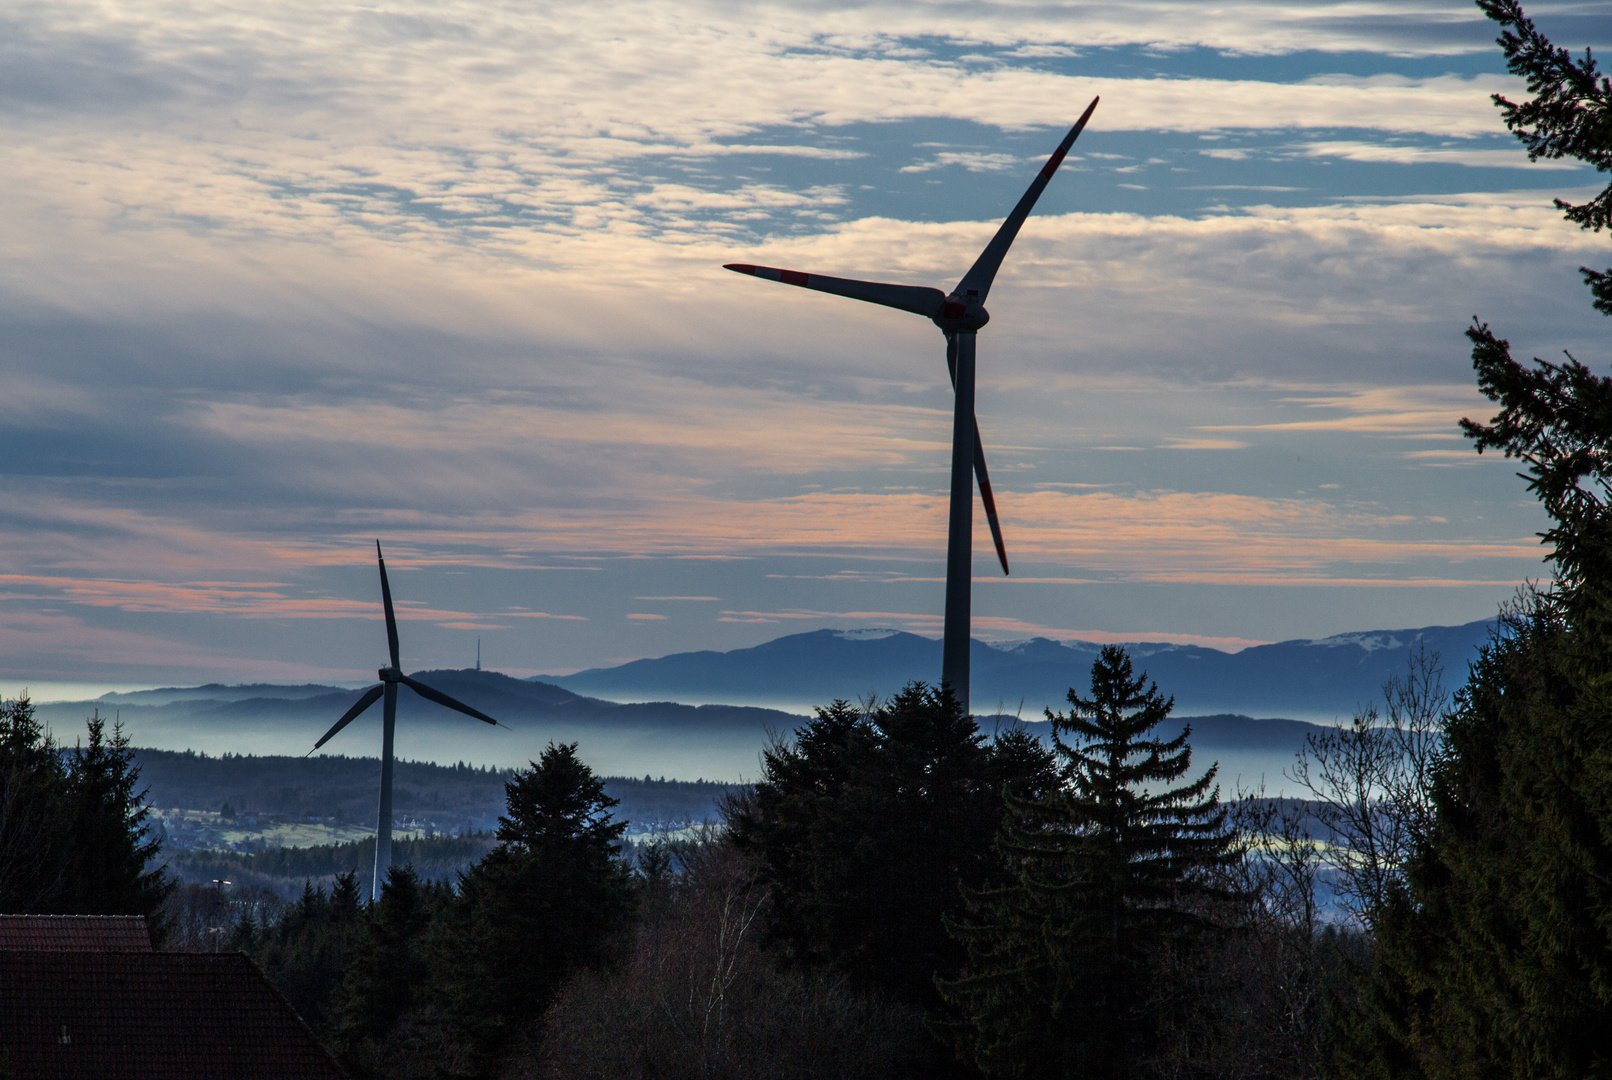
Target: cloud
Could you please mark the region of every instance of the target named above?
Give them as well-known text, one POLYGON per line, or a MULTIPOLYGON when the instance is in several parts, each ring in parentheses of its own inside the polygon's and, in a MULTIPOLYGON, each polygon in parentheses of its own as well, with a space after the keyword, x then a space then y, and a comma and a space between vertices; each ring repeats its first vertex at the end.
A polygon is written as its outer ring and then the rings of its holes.
POLYGON ((1472 167, 1561 170, 1575 171, 1582 167, 1573 162, 1544 159, 1531 162, 1523 148, 1475 149, 1367 143, 1354 141, 1316 141, 1301 145, 1301 152, 1311 157, 1333 157, 1362 162, 1381 162, 1401 164, 1452 164, 1472 167))
MULTIPOLYGON (((1406 438, 1454 437, 1462 416, 1480 414, 1493 406, 1473 387, 1423 386, 1357 388, 1340 393, 1322 393, 1285 397, 1281 402, 1301 409, 1303 418, 1258 424, 1202 426, 1204 431, 1343 432, 1382 434, 1406 438)), ((1470 449, 1449 452, 1476 457, 1470 449)))
POLYGON ((900 173, 921 173, 949 167, 961 167, 970 172, 983 173, 1000 173, 1020 167, 1022 161, 1013 155, 1000 153, 962 152, 940 152, 928 161, 920 164, 901 167, 900 173))
MULTIPOLYGON (((937 117, 1009 130, 1067 125, 1075 102, 1102 95, 1095 130, 1171 132, 1369 129, 1446 139, 1494 132, 1490 92, 1517 90, 1514 80, 1492 75, 1330 76, 1295 82, 1249 78, 1127 77, 1042 63, 1068 44, 1203 46, 1249 52, 1360 47, 1360 38, 1338 31, 1354 8, 1319 5, 1307 12, 1256 3, 1207 21, 1186 3, 1112 10, 1058 5, 1034 15, 1015 5, 983 4, 970 18, 969 37, 1004 49, 985 67, 890 47, 913 35, 932 42, 938 10, 928 5, 877 5, 824 11, 795 5, 674 4, 663 1, 553 9, 442 10, 405 2, 386 25, 434 26, 427 34, 381 32, 376 19, 294 2, 241 18, 229 9, 153 7, 116 12, 73 1, 31 10, 15 29, 29 62, 9 82, 30 107, 5 122, 11 186, 58 221, 94 222, 107 231, 136 234, 164 226, 217 240, 347 241, 365 235, 406 242, 503 247, 516 258, 533 255, 528 230, 570 239, 584 233, 711 231, 719 211, 730 226, 778 214, 831 213, 843 199, 831 186, 788 185, 742 178, 715 185, 671 174, 672 158, 846 161, 869 154, 861 148, 810 143, 852 125, 937 117), (60 93, 67 70, 102 70, 100 94, 60 93), (147 88, 137 93, 112 92, 118 81, 147 88), (810 138, 756 140, 782 130, 810 138)), ((1317 141, 1307 151, 1381 161, 1386 153, 1463 161, 1506 152, 1381 147, 1363 142, 1317 141)), ((1018 156, 984 150, 946 152, 912 171, 957 164, 974 171, 1010 168, 1018 156)), ((1426 15, 1427 24, 1479 22, 1453 7, 1426 15)), ((1370 38, 1373 18, 1360 16, 1351 25, 1370 38)))
MULTIPOLYGON (((290 588, 276 583, 118 581, 83 577, 48 577, 33 575, 0 574, 0 600, 51 598, 67 602, 139 613, 194 614, 224 614, 248 618, 315 619, 362 618, 381 620, 379 604, 331 597, 290 595, 290 588)), ((405 600, 398 600, 395 614, 399 621, 429 621, 452 626, 449 620, 472 621, 478 617, 469 613, 434 609, 405 600)))
POLYGON ((79 677, 128 679, 132 672, 142 683, 154 672, 185 670, 240 679, 303 681, 309 680, 342 681, 366 676, 366 671, 314 663, 300 657, 294 661, 244 655, 239 650, 201 644, 146 629, 121 629, 96 625, 72 615, 53 612, 0 610, 0 654, 8 658, 0 672, 13 684, 79 677))
POLYGON ((713 596, 637 596, 632 599, 643 601, 647 600, 654 601, 686 601, 709 602, 720 602, 721 598, 713 596))
POLYGON ((1247 448, 1250 444, 1244 441, 1231 439, 1172 437, 1160 448, 1178 450, 1233 450, 1247 448))

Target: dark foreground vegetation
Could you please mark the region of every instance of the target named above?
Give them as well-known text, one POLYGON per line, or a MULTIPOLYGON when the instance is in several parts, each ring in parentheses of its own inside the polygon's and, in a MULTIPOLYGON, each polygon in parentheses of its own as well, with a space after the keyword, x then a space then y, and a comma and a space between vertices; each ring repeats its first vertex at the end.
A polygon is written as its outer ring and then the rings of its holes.
MULTIPOLYGON (((0 910, 148 914, 171 948, 244 949, 358 1077, 838 1078, 842 1077, 1565 1078, 1608 1075, 1612 1040, 1612 385, 1577 362, 1517 364, 1504 341, 1478 322, 1469 330, 1480 387, 1500 408, 1490 423, 1462 422, 1476 446, 1518 458, 1550 519, 1551 582, 1520 593, 1453 695, 1434 655, 1423 654, 1348 726, 1310 738, 1292 773, 1314 798, 1305 809, 1245 792, 1224 800, 1162 694, 1120 649, 1105 649, 1054 725, 1051 749, 1009 727, 988 740, 947 692, 915 684, 880 704, 834 703, 766 754, 759 784, 726 800, 721 824, 694 836, 626 845, 617 802, 565 744, 504 781, 505 810, 485 852, 450 882, 398 865, 373 905, 358 874, 342 872, 290 904, 193 886, 178 894, 153 859, 136 767, 122 738, 93 719, 82 744, 62 754, 20 700, 0 710, 0 910)), ((1612 85, 1537 35, 1510 0, 1481 0, 1535 100, 1504 115, 1537 155, 1571 155, 1612 170, 1612 85)), ((1588 229, 1612 225, 1612 189, 1565 212, 1588 229)), ((1598 307, 1612 315, 1612 270, 1586 273, 1598 307)))

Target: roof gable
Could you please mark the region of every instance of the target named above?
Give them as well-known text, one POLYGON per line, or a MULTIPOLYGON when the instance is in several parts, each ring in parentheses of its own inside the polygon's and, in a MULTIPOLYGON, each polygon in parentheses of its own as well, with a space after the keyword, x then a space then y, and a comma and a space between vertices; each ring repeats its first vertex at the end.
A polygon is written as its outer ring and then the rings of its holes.
POLYGON ((0 1045, 17 1076, 54 1080, 340 1080, 344 1074, 289 1005, 245 955, 138 952, 56 952, 37 950, 0 952, 0 1045))
POLYGON ((0 915, 0 950, 55 951, 153 951, 145 917, 139 916, 0 915))

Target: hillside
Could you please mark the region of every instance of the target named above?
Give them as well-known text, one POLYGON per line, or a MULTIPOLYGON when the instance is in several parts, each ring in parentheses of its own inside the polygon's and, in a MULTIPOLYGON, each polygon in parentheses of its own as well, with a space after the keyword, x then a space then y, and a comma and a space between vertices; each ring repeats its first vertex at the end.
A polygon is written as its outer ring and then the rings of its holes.
MULTIPOLYGON (((673 776, 685 780, 708 778, 734 781, 757 775, 757 755, 769 731, 791 731, 804 717, 752 706, 679 704, 671 701, 622 704, 585 696, 545 682, 516 679, 494 672, 468 669, 412 672, 413 676, 499 719, 504 726, 497 729, 425 701, 406 689, 399 695, 397 749, 399 758, 506 768, 522 767, 539 756, 547 742, 579 742, 584 759, 600 774, 673 776)), ((136 745, 156 749, 224 754, 289 755, 306 753, 360 694, 358 690, 327 686, 218 685, 109 694, 92 701, 42 703, 38 715, 71 743, 92 711, 121 722, 136 745)), ((325 755, 378 756, 381 709, 377 704, 325 746, 325 755)))

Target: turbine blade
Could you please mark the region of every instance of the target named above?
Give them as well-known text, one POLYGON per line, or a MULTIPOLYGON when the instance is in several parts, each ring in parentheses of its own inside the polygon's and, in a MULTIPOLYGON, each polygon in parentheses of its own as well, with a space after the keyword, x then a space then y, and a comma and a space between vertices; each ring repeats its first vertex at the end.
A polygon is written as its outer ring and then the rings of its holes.
POLYGON ((316 743, 313 749, 317 750, 380 698, 384 691, 384 684, 378 684, 369 689, 316 743))
POLYGON ((403 674, 400 680, 421 696, 436 703, 496 726, 498 722, 485 714, 403 674))
POLYGON ((1001 528, 988 475, 978 423, 976 416, 974 427, 975 453, 974 459, 975 470, 985 511, 998 557, 1005 575, 1010 574, 1001 528))
POLYGON ((394 669, 400 667, 399 652, 399 642, 392 598, 379 540, 376 540, 377 553, 391 665, 394 669))
POLYGON ((932 288, 870 282, 746 264, 724 264, 725 269, 814 290, 890 307, 931 318, 940 312, 945 296, 940 290, 932 288))
POLYGON ((1084 113, 1067 134, 1002 225, 955 290, 956 295, 966 296, 970 290, 977 291, 977 297, 967 297, 983 304, 998 270, 1021 227, 1033 209, 1039 197, 1094 111, 1099 99, 1095 97, 1084 113))
MULTIPOLYGON (((974 423, 975 457, 975 469, 987 518, 998 557, 1005 574, 1010 572, 999 520, 989 479, 977 417, 974 423)), ((957 342, 955 334, 947 334, 947 361, 951 379, 955 390, 957 342)))

